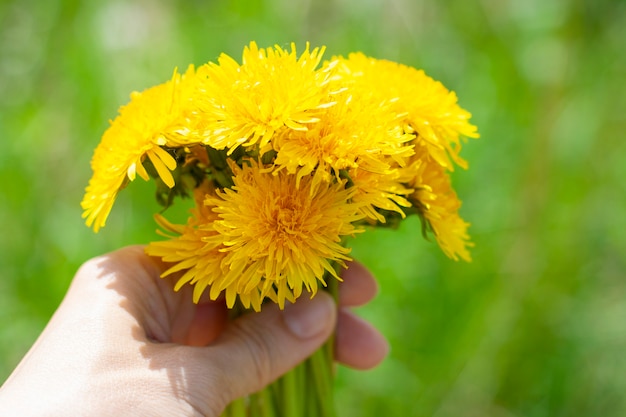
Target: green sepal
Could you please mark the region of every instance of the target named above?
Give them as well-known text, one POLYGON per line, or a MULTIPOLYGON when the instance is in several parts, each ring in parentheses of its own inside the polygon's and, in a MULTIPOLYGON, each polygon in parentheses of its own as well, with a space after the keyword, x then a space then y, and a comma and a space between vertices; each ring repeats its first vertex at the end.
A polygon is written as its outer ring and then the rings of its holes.
POLYGON ((185 163, 188 152, 183 148, 162 148, 176 159, 177 166, 172 172, 175 184, 172 188, 168 187, 161 179, 149 158, 147 158, 143 161, 143 165, 151 178, 155 180, 156 188, 155 195, 157 203, 166 209, 172 205, 176 197, 187 198, 191 196, 195 188, 199 186, 207 175, 206 168, 201 167, 196 163, 185 163))

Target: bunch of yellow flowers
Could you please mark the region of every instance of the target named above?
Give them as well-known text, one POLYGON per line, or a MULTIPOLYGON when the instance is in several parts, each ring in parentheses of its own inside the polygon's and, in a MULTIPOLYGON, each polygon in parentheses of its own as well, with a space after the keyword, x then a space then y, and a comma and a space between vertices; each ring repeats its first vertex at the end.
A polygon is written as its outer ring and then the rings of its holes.
POLYGON ((180 273, 176 288, 191 283, 196 303, 206 289, 213 300, 223 295, 231 308, 238 298, 244 307, 259 310, 266 297, 281 305, 297 298, 305 291, 313 295, 328 277, 338 277, 335 267, 351 259, 344 239, 363 231, 366 225, 393 224, 410 214, 418 214, 448 257, 470 261, 468 225, 458 214, 460 203, 448 177, 455 165, 467 167, 459 154, 463 137, 478 137, 477 130, 469 121, 471 115, 458 105, 456 95, 418 69, 356 53, 322 62, 323 48, 305 49, 298 57, 294 44, 289 51, 278 46, 262 49, 253 42, 245 48, 241 64, 226 55, 196 68, 190 66, 183 75, 175 71, 170 81, 134 94, 105 132, 91 162, 93 173, 82 202, 86 223, 96 231, 104 226, 118 192, 137 177, 156 180, 158 201, 167 206, 178 196, 192 196, 196 203, 186 224, 173 224, 160 215, 155 216, 168 240, 150 243, 145 251, 173 265, 164 274, 180 273))

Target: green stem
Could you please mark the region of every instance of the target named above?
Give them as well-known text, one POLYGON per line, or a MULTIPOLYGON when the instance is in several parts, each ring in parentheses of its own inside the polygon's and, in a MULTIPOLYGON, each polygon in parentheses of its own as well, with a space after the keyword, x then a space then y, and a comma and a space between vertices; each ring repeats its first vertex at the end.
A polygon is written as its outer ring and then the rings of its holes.
POLYGON ((273 402, 272 393, 269 387, 263 389, 259 394, 260 406, 261 410, 260 417, 278 417, 275 410, 276 406, 274 400, 273 402))
POLYGON ((249 396, 249 417, 261 417, 262 415, 262 402, 259 396, 260 396, 260 391, 259 393, 255 393, 249 396))
POLYGON ((289 416, 297 416, 301 414, 299 407, 299 388, 297 378, 298 367, 288 372, 281 378, 280 382, 283 386, 282 393, 282 415, 286 417, 289 416))
MULTIPOLYGON (((305 413, 307 407, 306 403, 310 401, 310 397, 308 387, 307 380, 309 376, 308 371, 306 366, 306 362, 301 363, 303 364, 298 365, 296 373, 298 389, 299 401, 301 413, 305 413)), ((307 413, 302 415, 307 416, 307 413)))
POLYGON ((316 397, 319 401, 320 417, 335 417, 333 391, 334 386, 331 367, 333 362, 328 360, 328 348, 325 346, 314 353, 309 360, 310 366, 312 373, 312 378, 315 384, 314 389, 317 394, 316 397))
POLYGON ((222 416, 223 417, 248 417, 246 403, 246 397, 235 400, 231 403, 226 409, 222 416))
POLYGON ((249 417, 278 417, 276 413, 276 406, 272 398, 271 387, 267 387, 262 390, 250 396, 249 405, 250 408, 249 417))

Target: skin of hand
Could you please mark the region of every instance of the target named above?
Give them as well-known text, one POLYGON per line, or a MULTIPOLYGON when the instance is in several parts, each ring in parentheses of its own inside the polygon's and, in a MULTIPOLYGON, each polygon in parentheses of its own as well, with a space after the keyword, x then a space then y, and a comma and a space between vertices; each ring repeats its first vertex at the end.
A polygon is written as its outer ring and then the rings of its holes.
POLYGON ((63 301, 36 342, 0 390, 0 416, 204 416, 217 417, 232 400, 259 390, 311 355, 336 330, 336 360, 353 368, 366 369, 376 366, 388 353, 387 341, 373 327, 353 314, 348 308, 368 303, 377 293, 377 285, 371 274, 360 264, 353 262, 343 273, 338 307, 327 293, 321 291, 312 299, 304 296, 281 312, 276 305, 264 305, 261 312, 248 314, 235 320, 227 320, 228 312, 223 302, 203 300, 197 305, 191 301, 191 286, 184 286, 178 293, 172 290, 175 278, 159 278, 166 265, 144 254, 143 247, 133 246, 88 261, 78 271, 63 301))

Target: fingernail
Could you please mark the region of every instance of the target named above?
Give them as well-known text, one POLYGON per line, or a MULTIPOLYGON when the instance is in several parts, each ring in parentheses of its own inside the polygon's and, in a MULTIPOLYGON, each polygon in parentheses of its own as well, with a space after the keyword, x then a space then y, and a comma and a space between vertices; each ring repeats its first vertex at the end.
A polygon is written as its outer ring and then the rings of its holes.
POLYGON ((319 292, 313 299, 309 299, 306 295, 298 299, 296 302, 285 307, 284 319, 285 323, 291 332, 298 337, 303 339, 310 338, 334 326, 335 306, 334 302, 330 296, 325 293, 319 292))

